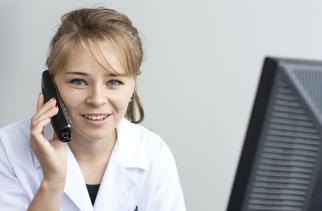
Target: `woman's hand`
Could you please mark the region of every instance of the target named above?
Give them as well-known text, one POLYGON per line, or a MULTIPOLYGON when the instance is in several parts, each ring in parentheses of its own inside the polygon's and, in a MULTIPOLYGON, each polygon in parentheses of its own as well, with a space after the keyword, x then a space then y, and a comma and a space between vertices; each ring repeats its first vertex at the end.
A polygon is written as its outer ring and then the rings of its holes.
POLYGON ((52 99, 45 103, 44 102, 44 97, 41 93, 38 97, 37 106, 37 110, 36 114, 32 117, 31 124, 29 144, 36 155, 41 166, 44 175, 43 182, 54 187, 64 187, 66 178, 66 144, 59 141, 56 135, 49 141, 44 137, 43 132, 43 127, 51 122, 51 118, 57 114, 59 109, 56 105, 56 99, 52 99))

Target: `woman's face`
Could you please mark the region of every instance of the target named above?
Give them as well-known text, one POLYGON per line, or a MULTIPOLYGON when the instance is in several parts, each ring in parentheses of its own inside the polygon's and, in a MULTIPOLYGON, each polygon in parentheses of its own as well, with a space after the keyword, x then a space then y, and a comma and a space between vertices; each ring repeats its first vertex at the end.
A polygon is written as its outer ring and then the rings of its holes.
MULTIPOLYGON (((84 49, 81 45, 78 45, 68 63, 67 67, 63 70, 57 73, 54 77, 55 82, 64 103, 66 107, 72 123, 73 137, 80 137, 89 140, 95 140, 109 138, 114 135, 116 126, 126 113, 127 107, 135 88, 135 80, 133 77, 121 75, 114 75, 102 68, 96 61, 91 54, 84 49)), ((122 65, 116 56, 116 50, 106 41, 97 43, 106 59, 113 68, 119 72, 123 73, 122 65)))

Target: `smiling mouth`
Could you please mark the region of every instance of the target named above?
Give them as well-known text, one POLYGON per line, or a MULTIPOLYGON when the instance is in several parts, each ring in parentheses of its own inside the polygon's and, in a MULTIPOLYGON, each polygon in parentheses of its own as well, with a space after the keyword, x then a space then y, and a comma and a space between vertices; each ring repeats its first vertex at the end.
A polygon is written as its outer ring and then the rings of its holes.
POLYGON ((84 114, 80 116, 84 117, 86 119, 93 121, 102 121, 109 117, 111 114, 84 114))

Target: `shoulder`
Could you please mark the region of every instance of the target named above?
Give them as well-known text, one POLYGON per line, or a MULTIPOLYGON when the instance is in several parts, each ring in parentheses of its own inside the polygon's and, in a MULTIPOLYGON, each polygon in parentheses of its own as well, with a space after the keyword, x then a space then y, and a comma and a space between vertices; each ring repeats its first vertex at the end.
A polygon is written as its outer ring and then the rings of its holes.
POLYGON ((120 123, 117 128, 118 132, 118 145, 120 149, 121 153, 122 159, 123 160, 130 165, 134 165, 135 163, 143 168, 148 169, 155 169, 159 168, 167 163, 173 163, 175 162, 172 154, 168 146, 164 140, 158 135, 145 127, 141 125, 132 123, 125 119, 123 119, 120 123))
POLYGON ((24 120, 12 123, 4 127, 0 128, 0 139, 3 144, 8 144, 14 142, 25 142, 25 139, 29 137, 30 129, 30 120, 28 119, 24 120))
POLYGON ((30 152, 31 152, 28 141, 29 140, 30 128, 30 120, 20 120, 22 121, 15 122, 8 125, 4 127, 0 128, 0 144, 1 150, 5 155, 6 153, 7 158, 11 163, 15 163, 19 160, 20 160, 24 161, 26 158, 30 156, 30 152))
POLYGON ((136 124, 129 121, 125 119, 123 119, 120 124, 119 127, 121 133, 127 133, 128 138, 132 140, 130 141, 135 143, 132 144, 136 143, 139 146, 143 147, 149 150, 151 150, 155 152, 160 151, 165 148, 169 148, 168 147, 164 140, 159 135, 147 128, 139 124, 136 124))

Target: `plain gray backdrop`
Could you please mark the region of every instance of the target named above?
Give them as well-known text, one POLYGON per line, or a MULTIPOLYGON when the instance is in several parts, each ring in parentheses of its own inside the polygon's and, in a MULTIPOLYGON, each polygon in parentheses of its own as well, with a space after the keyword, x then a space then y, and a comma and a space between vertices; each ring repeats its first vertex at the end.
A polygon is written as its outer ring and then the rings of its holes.
POLYGON ((145 107, 146 117, 143 124, 163 137, 170 147, 176 159, 188 210, 195 211, 223 211, 226 207, 235 171, 253 102, 263 60, 266 55, 299 58, 322 59, 322 29, 321 25, 322 15, 322 3, 318 1, 290 0, 246 0, 242 1, 222 0, 201 0, 197 1, 171 0, 132 0, 89 1, 81 0, 70 1, 58 0, 52 1, 36 0, 22 1, 0 0, 0 24, 1 28, 0 39, 0 127, 21 119, 29 118, 35 113, 36 99, 40 89, 41 72, 45 69, 45 61, 50 40, 58 26, 61 15, 70 10, 82 7, 100 5, 113 8, 128 15, 140 32, 144 47, 145 54, 139 84, 139 92, 145 107))

